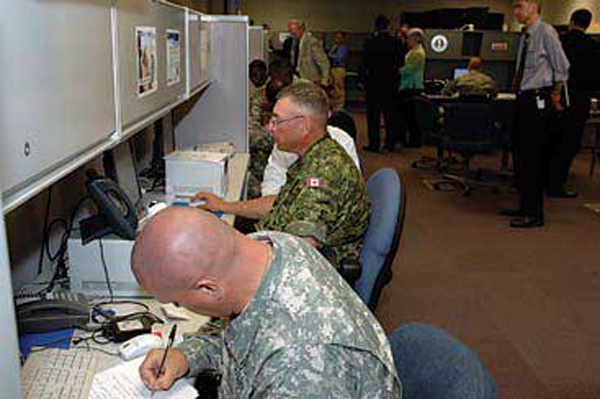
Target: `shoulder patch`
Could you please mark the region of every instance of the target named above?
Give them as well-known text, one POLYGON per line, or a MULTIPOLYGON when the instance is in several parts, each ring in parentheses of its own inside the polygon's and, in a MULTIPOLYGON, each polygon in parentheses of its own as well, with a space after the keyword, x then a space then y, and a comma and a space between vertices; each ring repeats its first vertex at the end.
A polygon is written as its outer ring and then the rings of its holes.
POLYGON ((313 188, 326 187, 328 184, 326 180, 319 178, 307 178, 305 181, 305 187, 313 188))

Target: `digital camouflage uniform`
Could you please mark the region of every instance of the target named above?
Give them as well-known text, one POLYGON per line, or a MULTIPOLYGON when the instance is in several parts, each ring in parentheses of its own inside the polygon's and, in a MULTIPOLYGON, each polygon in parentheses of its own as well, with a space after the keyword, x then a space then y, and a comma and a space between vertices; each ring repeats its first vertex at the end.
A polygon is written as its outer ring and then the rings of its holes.
POLYGON ((355 164, 344 149, 328 135, 326 135, 310 148, 306 154, 292 165, 288 170, 286 183, 281 189, 270 213, 258 223, 258 230, 281 231, 299 236, 312 237, 322 245, 321 251, 337 269, 343 261, 355 261, 359 259, 370 217, 370 202, 362 176, 355 164))
POLYGON ((452 95, 458 92, 461 96, 484 96, 488 95, 492 96, 497 93, 497 88, 495 82, 490 76, 478 71, 471 71, 470 73, 462 76, 449 83, 444 90, 444 94, 448 95, 452 95))
POLYGON ((253 198, 260 197, 261 184, 263 180, 263 175, 274 144, 273 135, 263 125, 263 105, 265 101, 264 87, 255 87, 251 83, 250 92, 250 132, 249 136, 250 156, 249 172, 248 191, 248 197, 253 198))
POLYGON ((194 334, 186 335, 180 347, 190 364, 192 377, 211 369, 221 374, 220 399, 313 399, 401 399, 401 388, 387 339, 380 325, 359 298, 319 253, 303 240, 285 233, 261 232, 250 236, 256 239, 270 240, 274 248, 272 261, 264 276, 260 287, 244 312, 232 320, 228 327, 217 335, 194 334))

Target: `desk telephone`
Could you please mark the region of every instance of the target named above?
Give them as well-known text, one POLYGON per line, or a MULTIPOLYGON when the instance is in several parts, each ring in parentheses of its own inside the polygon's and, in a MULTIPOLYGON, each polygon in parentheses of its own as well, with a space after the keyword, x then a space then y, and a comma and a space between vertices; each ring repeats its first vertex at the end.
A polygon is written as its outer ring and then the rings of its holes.
POLYGON ((46 332, 81 327, 89 323, 90 317, 91 307, 82 295, 75 296, 71 295, 65 295, 47 294, 43 299, 32 301, 17 305, 16 310, 19 334, 46 332))
POLYGON ((136 232, 138 225, 138 221, 134 205, 122 189, 113 181, 107 178, 98 176, 96 172, 92 169, 87 172, 88 180, 86 184, 87 190, 97 207, 99 213, 80 222, 81 236, 84 245, 92 241, 103 237, 108 234, 114 233, 124 239, 134 240, 136 236, 136 232))

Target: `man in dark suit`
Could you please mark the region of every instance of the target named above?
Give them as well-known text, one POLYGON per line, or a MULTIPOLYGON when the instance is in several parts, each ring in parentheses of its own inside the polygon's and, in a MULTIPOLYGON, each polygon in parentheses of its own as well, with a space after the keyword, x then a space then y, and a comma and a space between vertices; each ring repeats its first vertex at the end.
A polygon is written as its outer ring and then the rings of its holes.
POLYGON ((400 55, 400 49, 398 41, 389 33, 388 29, 390 22, 387 17, 380 15, 375 19, 375 32, 365 43, 363 57, 363 78, 366 85, 367 111, 369 144, 363 149, 373 152, 380 152, 380 134, 379 130, 381 113, 383 114, 386 127, 386 149, 391 150, 396 141, 395 134, 396 127, 394 121, 394 96, 398 88, 398 79, 400 55))
POLYGON ((592 21, 592 13, 586 9, 580 9, 572 13, 569 27, 569 31, 561 36, 562 47, 571 65, 567 87, 570 105, 559 119, 558 128, 554 131, 553 143, 554 150, 550 162, 548 185, 548 196, 556 198, 573 198, 577 196, 577 192, 565 189, 572 163, 580 146, 586 123, 590 113, 591 97, 600 87, 597 69, 600 64, 600 45, 585 33, 592 21))

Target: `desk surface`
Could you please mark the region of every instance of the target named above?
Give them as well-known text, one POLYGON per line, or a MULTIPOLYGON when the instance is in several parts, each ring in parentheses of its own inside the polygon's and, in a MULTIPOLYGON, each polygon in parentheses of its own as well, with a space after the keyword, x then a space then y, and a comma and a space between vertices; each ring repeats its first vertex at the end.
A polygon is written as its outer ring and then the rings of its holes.
MULTIPOLYGON (((448 102, 458 101, 461 98, 458 96, 439 95, 426 95, 426 98, 433 101, 448 102)), ((494 101, 516 101, 516 94, 512 93, 499 93, 496 98, 491 99, 494 101)))
MULTIPOLYGON (((147 299, 127 298, 132 300, 146 304, 150 309, 150 311, 166 322, 162 325, 155 325, 153 332, 160 331, 163 337, 167 337, 173 325, 177 324, 178 328, 176 338, 176 342, 180 342, 183 334, 195 332, 203 325, 207 323, 210 319, 209 317, 197 314, 190 311, 185 311, 191 320, 171 320, 167 319, 161 309, 161 304, 157 301, 153 299, 147 299)), ((118 364, 123 361, 120 357, 114 356, 98 351, 93 351, 94 355, 98 360, 100 365, 100 370, 104 370, 118 364)), ((120 344, 110 343, 105 345, 101 345, 93 342, 91 339, 85 342, 77 345, 82 348, 86 348, 88 343, 90 348, 96 348, 113 353, 118 353, 118 348, 120 344)), ((76 330, 72 339, 89 337, 91 333, 81 330, 76 330)), ((128 306, 120 306, 118 309, 124 313, 131 313, 133 305, 128 306)), ((139 306, 134 308, 139 310, 139 306)))

